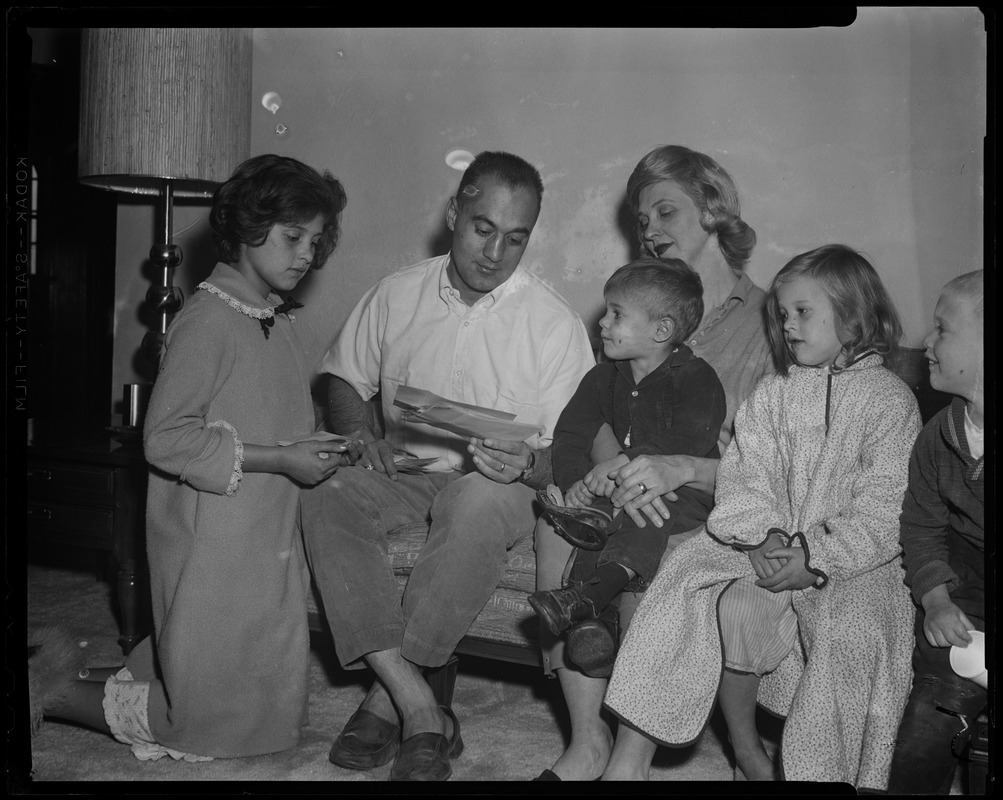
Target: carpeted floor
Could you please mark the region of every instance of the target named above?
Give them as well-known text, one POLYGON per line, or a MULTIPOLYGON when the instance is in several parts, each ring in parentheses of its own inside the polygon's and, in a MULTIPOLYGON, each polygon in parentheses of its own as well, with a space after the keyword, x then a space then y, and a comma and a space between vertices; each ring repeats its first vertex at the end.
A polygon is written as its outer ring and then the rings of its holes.
MULTIPOLYGON (((368 682, 364 672, 346 672, 339 667, 329 645, 318 637, 312 652, 310 722, 300 746, 288 752, 262 757, 189 764, 170 761, 138 762, 125 747, 104 734, 48 720, 31 742, 31 791, 52 792, 75 782, 206 781, 252 782, 263 781, 336 781, 381 782, 388 779, 389 765, 364 774, 338 768, 326 760, 331 741, 363 697, 368 682)), ((463 658, 452 705, 460 721, 466 751, 454 763, 453 781, 526 781, 536 776, 560 755, 569 732, 558 682, 545 679, 538 670, 475 659, 463 658)), ((30 564, 27 569, 27 619, 29 627, 58 621, 85 645, 90 666, 112 666, 121 662, 110 586, 90 572, 30 564)), ((732 781, 732 767, 722 745, 723 729, 716 717, 696 746, 676 750, 660 749, 652 769, 652 779, 678 781, 732 781)))

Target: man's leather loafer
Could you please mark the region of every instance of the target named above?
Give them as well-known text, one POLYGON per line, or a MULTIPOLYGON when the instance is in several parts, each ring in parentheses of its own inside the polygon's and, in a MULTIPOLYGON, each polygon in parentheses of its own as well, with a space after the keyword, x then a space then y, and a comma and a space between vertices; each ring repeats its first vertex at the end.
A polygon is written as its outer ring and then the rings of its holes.
POLYGON ((329 754, 329 760, 335 765, 354 770, 368 770, 385 764, 392 760, 399 747, 401 730, 399 726, 383 719, 359 707, 351 717, 334 743, 329 754))
POLYGON ((452 775, 452 768, 448 760, 457 757, 462 753, 464 747, 460 733, 459 722, 451 709, 445 706, 439 708, 451 719, 453 728, 452 735, 448 738, 442 734, 430 732, 418 733, 403 740, 390 773, 390 779, 394 781, 445 781, 452 775))

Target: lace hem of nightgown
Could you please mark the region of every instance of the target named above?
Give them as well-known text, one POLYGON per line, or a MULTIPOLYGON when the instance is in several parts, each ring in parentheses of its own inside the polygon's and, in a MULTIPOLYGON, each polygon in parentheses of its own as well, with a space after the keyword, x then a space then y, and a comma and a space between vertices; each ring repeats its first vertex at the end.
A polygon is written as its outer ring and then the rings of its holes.
POLYGON ((190 754, 168 748, 156 742, 149 727, 148 716, 149 681, 135 681, 129 669, 124 666, 120 671, 106 680, 103 707, 105 719, 115 739, 130 746, 134 756, 140 761, 157 760, 165 756, 188 762, 210 761, 213 757, 190 754))

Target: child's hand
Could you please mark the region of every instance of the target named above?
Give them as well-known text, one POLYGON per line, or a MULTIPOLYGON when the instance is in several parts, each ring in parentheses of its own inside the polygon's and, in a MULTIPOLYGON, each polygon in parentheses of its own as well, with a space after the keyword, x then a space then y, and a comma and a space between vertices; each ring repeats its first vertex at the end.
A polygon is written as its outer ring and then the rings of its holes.
POLYGON ((951 601, 945 585, 941 584, 928 592, 921 598, 925 614, 923 629, 928 642, 934 647, 946 647, 953 646, 965 647, 973 640, 967 632, 975 628, 958 606, 951 601))
POLYGON ((765 554, 767 550, 771 551, 784 547, 784 539, 781 534, 774 532, 769 535, 762 545, 757 548, 746 551, 758 578, 763 579, 771 577, 787 563, 787 559, 775 558, 767 558, 765 554))
POLYGON ((564 499, 566 507, 577 507, 582 508, 591 506, 595 499, 595 495, 586 487, 584 481, 579 481, 572 485, 565 494, 564 499))
POLYGON ((312 486, 325 480, 341 466, 348 463, 348 459, 337 443, 310 441, 305 441, 279 448, 283 461, 283 472, 301 484, 312 486))
POLYGON ((601 463, 593 468, 583 479, 585 487, 596 497, 610 497, 617 486, 612 476, 616 474, 619 470, 629 462, 629 458, 624 454, 619 454, 613 458, 601 463))
POLYGON ((805 568, 805 554, 803 548, 795 545, 770 549, 765 547, 764 552, 765 559, 778 561, 783 560, 784 564, 770 576, 756 581, 756 585, 775 593, 787 590, 802 589, 808 588, 814 585, 819 578, 805 568))

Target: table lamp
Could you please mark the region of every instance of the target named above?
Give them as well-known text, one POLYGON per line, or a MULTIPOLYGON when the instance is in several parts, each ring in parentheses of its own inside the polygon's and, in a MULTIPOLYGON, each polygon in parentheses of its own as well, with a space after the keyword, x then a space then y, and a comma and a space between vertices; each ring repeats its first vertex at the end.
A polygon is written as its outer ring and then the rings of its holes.
POLYGON ((185 302, 179 286, 174 286, 173 273, 184 257, 179 246, 173 243, 173 198, 207 198, 249 156, 250 138, 252 37, 250 28, 99 28, 83 30, 81 46, 81 79, 78 178, 85 184, 106 190, 159 197, 158 230, 162 238, 151 246, 150 259, 160 269, 161 283, 148 288, 145 303, 159 316, 159 326, 145 335, 141 350, 156 365, 169 322, 185 302))

